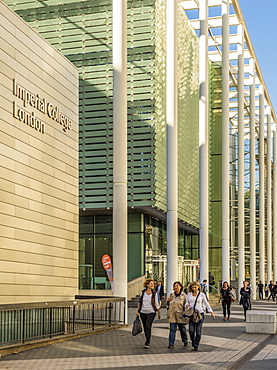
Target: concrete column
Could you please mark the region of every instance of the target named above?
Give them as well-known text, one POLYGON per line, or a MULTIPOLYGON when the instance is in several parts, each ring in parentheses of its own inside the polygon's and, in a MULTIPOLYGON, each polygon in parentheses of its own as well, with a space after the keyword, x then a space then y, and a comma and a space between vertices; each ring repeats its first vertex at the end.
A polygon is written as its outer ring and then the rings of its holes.
POLYGON ((276 282, 277 280, 277 140, 276 127, 276 123, 274 124, 273 139, 273 274, 274 282, 276 282))
POLYGON ((245 211, 244 200, 244 33, 242 24, 238 24, 238 29, 238 96, 238 286, 241 286, 243 281, 245 280, 245 224, 244 215, 245 211))
POLYGON ((222 281, 229 281, 230 273, 230 251, 229 230, 230 216, 229 193, 229 0, 222 0, 222 281))
POLYGON ((199 9, 200 28, 199 49, 199 82, 200 86, 199 109, 199 134, 200 178, 200 280, 201 282, 209 277, 209 240, 208 236, 209 218, 209 174, 208 170, 209 166, 208 159, 208 103, 209 99, 208 94, 208 0, 204 0, 200 2, 199 9))
POLYGON ((260 260, 259 267, 259 279, 265 284, 265 198, 265 184, 264 173, 265 169, 264 162, 265 158, 264 157, 264 89, 262 85, 260 85, 259 92, 259 116, 260 120, 259 125, 259 256, 260 260))
POLYGON ((271 209, 272 205, 271 186, 272 173, 271 162, 272 143, 271 140, 271 119, 270 110, 268 107, 267 120, 267 209, 267 239, 266 237, 267 243, 267 283, 272 279, 272 213, 271 209))
POLYGON ((167 0, 167 7, 166 22, 167 26, 166 45, 166 113, 167 135, 167 270, 167 292, 171 292, 174 281, 178 279, 178 106, 177 83, 177 26, 178 22, 177 15, 178 0, 167 0))
MULTIPOLYGON (((256 287, 256 192, 255 181, 256 183, 255 174, 255 163, 256 159, 255 146, 255 62, 253 57, 250 60, 250 282, 252 287, 256 287)), ((256 301, 256 289, 253 289, 252 294, 252 298, 256 301)))
MULTIPOLYGON (((113 0, 113 261, 114 293, 115 296, 126 297, 127 303, 127 225, 128 221, 127 198, 127 0, 113 0)), ((127 314, 125 320, 127 323, 127 314)))

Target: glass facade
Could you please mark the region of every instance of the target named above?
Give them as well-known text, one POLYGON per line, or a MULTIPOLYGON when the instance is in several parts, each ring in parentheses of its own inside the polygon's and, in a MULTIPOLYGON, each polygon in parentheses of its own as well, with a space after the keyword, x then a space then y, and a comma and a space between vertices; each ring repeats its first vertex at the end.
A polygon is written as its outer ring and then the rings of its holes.
MULTIPOLYGON (((166 239, 166 223, 151 216, 142 214, 130 213, 128 216, 128 281, 144 275, 161 280, 165 280, 167 246, 166 239)), ((79 289, 84 290, 99 289, 110 289, 110 284, 105 270, 102 265, 102 256, 107 253, 112 259, 113 255, 112 244, 112 215, 94 215, 80 217, 80 238, 79 261, 79 289)), ((183 263, 184 259, 189 260, 198 259, 198 235, 191 234, 184 230, 179 230, 179 237, 178 250, 180 270, 180 279, 185 280, 183 263)))
MULTIPOLYGON (((166 230, 166 223, 148 215, 145 218, 145 273, 146 277, 151 277, 156 280, 162 280, 165 284, 166 280, 167 251, 166 230)), ((178 234, 178 279, 185 283, 191 280, 188 271, 184 265, 184 261, 195 260, 199 259, 199 254, 198 235, 194 235, 184 230, 179 229, 178 234)))
POLYGON ((222 183, 221 179, 222 167, 222 141, 221 137, 222 131, 222 113, 221 86, 222 80, 221 75, 222 71, 221 64, 213 63, 210 66, 210 117, 209 140, 210 163, 209 164, 210 169, 209 188, 210 199, 209 210, 209 269, 216 281, 221 280, 222 252, 221 243, 222 236, 221 232, 222 224, 222 183))
MULTIPOLYGON (((112 215, 106 215, 113 207, 113 121, 112 0, 87 0, 81 2, 77 0, 47 0, 43 3, 21 0, 16 1, 4 0, 8 5, 63 54, 79 69, 79 205, 82 214, 80 218, 80 278, 79 285, 80 289, 109 289, 109 283, 101 263, 102 254, 109 254, 112 258, 112 215)), ((165 84, 166 66, 166 0, 128 0, 127 26, 128 30, 127 78, 128 138, 128 205, 129 209, 128 256, 128 280, 133 279, 144 274, 146 269, 144 255, 148 253, 145 235, 145 222, 143 213, 150 219, 153 208, 162 214, 166 211, 166 88, 165 84), (140 216, 131 212, 138 207, 143 207, 143 211, 139 210, 140 216)), ((197 35, 193 31, 183 8, 179 5, 178 28, 179 35, 178 46, 178 125, 179 219, 197 232, 199 225, 199 202, 198 198, 199 180, 198 113, 199 96, 198 73, 199 56, 197 35)), ((179 229, 179 258, 198 259, 198 236, 191 237, 183 231, 179 229)), ((166 256, 166 243, 165 224, 159 220, 159 248, 158 255, 166 256)), ((154 228, 152 242, 156 237, 154 228)))

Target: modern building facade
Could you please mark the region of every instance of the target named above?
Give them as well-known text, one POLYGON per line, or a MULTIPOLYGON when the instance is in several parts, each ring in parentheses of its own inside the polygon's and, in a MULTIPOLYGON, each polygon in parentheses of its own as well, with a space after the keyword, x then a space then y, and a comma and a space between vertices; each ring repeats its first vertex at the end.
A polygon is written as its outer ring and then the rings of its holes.
POLYGON ((0 1, 0 42, 1 46, 0 77, 1 100, 0 111, 1 132, 0 153, 0 277, 0 288, 1 304, 72 299, 78 291, 78 116, 78 71, 69 61, 39 35, 4 3, 0 1))
MULTIPOLYGON (((177 241, 178 257, 176 277, 186 282, 196 276, 196 271, 200 268, 200 278, 207 278, 209 270, 215 277, 216 281, 231 280, 240 285, 245 278, 249 278, 254 287, 258 277, 265 282, 273 278, 277 280, 277 239, 274 234, 277 217, 277 199, 273 184, 277 175, 275 168, 277 150, 272 151, 271 138, 272 123, 276 121, 275 113, 237 0, 172 0, 178 8, 177 74, 178 90, 175 97, 178 105, 178 234, 177 241)), ((42 3, 4 0, 7 4, 75 65, 79 71, 80 90, 79 97, 79 198, 80 220, 79 265, 79 290, 85 294, 94 290, 108 290, 110 285, 101 262, 103 254, 113 255, 113 149, 113 54, 115 46, 112 33, 113 11, 113 0, 54 1, 42 3)), ((127 0, 127 81, 128 181, 127 187, 128 221, 128 281, 147 276, 167 281, 168 227, 166 220, 168 194, 166 180, 169 174, 166 164, 168 152, 166 106, 166 16, 169 4, 166 0, 127 0)))
MULTIPOLYGON (((109 285, 101 260, 103 254, 113 255, 112 242, 113 172, 113 135, 112 76, 113 72, 112 57, 112 1, 99 1, 73 2, 62 5, 58 1, 48 6, 38 7, 33 2, 28 5, 22 3, 10 4, 12 8, 63 54, 78 67, 80 79, 79 109, 79 133, 80 165, 79 169, 80 203, 79 288, 83 290, 90 289, 108 289, 109 285)), ((128 281, 145 275, 165 279, 166 235, 166 136, 165 113, 166 33, 165 29, 166 15, 164 0, 128 1, 128 184, 128 207, 129 211, 128 232, 128 281)), ((178 44, 179 96, 179 200, 180 204, 179 213, 179 275, 183 280, 184 274, 190 274, 186 279, 192 278, 191 268, 184 265, 183 260, 198 259, 198 183, 198 40, 189 23, 183 9, 179 6, 179 19, 180 39, 178 44)))

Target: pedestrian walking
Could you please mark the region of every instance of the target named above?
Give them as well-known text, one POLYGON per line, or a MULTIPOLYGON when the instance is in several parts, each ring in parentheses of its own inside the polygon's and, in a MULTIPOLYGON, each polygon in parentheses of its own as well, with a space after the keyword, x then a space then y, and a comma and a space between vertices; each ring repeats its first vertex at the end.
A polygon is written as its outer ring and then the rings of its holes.
POLYGON ((210 271, 209 274, 209 293, 212 293, 212 286, 216 284, 215 283, 214 277, 211 273, 210 271))
POLYGON ((156 312, 158 312, 158 318, 161 318, 160 310, 160 306, 158 302, 157 292, 154 289, 154 282, 150 277, 144 281, 144 288, 141 293, 139 298, 138 309, 136 315, 140 315, 141 320, 143 325, 145 337, 146 341, 145 342, 144 348, 149 349, 150 347, 151 333, 152 325, 156 315, 156 312))
POLYGON ((185 294, 187 295, 189 291, 190 286, 190 282, 188 283, 187 284, 187 285, 185 289, 184 290, 185 294))
POLYGON ((200 285, 200 291, 204 293, 208 301, 208 287, 207 280, 205 279, 203 279, 202 283, 200 285))
POLYGON ((230 320, 230 316, 231 300, 230 292, 232 289, 226 280, 224 282, 220 291, 219 303, 222 302, 223 314, 223 321, 230 320), (228 314, 227 319, 226 317, 226 313, 228 314))
POLYGON ((183 315, 184 306, 186 302, 186 295, 183 291, 183 286, 181 282, 177 281, 173 285, 173 290, 174 292, 170 294, 169 298, 167 300, 168 311, 167 312, 167 322, 169 322, 170 326, 169 339, 169 343, 168 348, 173 348, 175 340, 177 328, 178 327, 180 332, 181 338, 184 346, 188 346, 188 341, 184 318, 183 315))
POLYGON ((273 302, 274 300, 273 287, 274 285, 272 280, 271 279, 269 284, 268 285, 269 293, 268 302, 272 296, 273 302))
POLYGON ((259 284, 256 286, 258 286, 259 300, 263 300, 263 296, 264 286, 262 283, 262 281, 259 281, 259 284))
POLYGON ((268 290, 268 286, 266 283, 264 289, 265 294, 265 298, 268 299, 269 289, 268 290))
POLYGON ((162 282, 163 281, 158 281, 158 282, 155 289, 158 295, 158 301, 160 305, 161 308, 162 303, 162 299, 164 299, 165 298, 164 293, 164 288, 162 282))
POLYGON ((240 290, 240 294, 241 296, 240 301, 240 305, 242 305, 244 310, 244 321, 246 321, 246 314, 247 310, 251 309, 251 289, 248 281, 243 281, 243 286, 240 290))
POLYGON ((189 325, 189 332, 190 338, 192 342, 192 346, 196 352, 197 351, 200 343, 202 331, 202 327, 204 320, 204 306, 211 315, 214 320, 215 316, 204 293, 200 292, 200 285, 196 280, 190 284, 188 296, 187 294, 185 309, 194 308, 199 311, 203 319, 197 323, 193 322, 192 317, 190 318, 189 325))
POLYGON ((277 294, 277 281, 276 281, 272 289, 273 299, 274 302, 277 294))

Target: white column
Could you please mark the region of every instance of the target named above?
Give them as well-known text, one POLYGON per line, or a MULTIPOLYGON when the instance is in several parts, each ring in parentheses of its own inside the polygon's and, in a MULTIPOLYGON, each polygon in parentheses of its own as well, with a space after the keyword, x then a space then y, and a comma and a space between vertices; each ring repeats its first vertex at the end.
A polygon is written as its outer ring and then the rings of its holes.
POLYGON ((127 220, 128 216, 127 205, 127 0, 113 0, 113 261, 114 293, 115 296, 126 297, 127 303, 127 220))
POLYGON ((268 107, 267 118, 267 239, 266 237, 267 243, 267 278, 268 284, 272 277, 272 213, 271 209, 272 205, 271 186, 271 180, 272 176, 271 173, 272 169, 271 164, 271 153, 272 149, 271 136, 271 119, 270 110, 268 107))
POLYGON ((177 10, 178 0, 167 0, 167 6, 166 25, 167 23, 166 36, 166 113, 167 135, 167 222, 167 292, 171 292, 174 281, 178 279, 178 106, 177 83, 177 10))
MULTIPOLYGON (((255 149, 255 62, 253 57, 250 60, 250 282, 252 287, 256 287, 256 190, 255 167, 256 156, 255 149)), ((252 289, 252 298, 256 301, 256 289, 252 289)))
POLYGON ((199 11, 200 27, 199 50, 199 82, 200 86, 199 109, 199 139, 200 173, 200 280, 201 282, 209 277, 209 240, 208 236, 209 218, 209 191, 208 160, 208 81, 208 0, 203 0, 200 4, 199 11))
POLYGON ((275 283, 277 280, 277 142, 276 127, 276 123, 274 124, 273 139, 273 277, 275 283))
POLYGON ((245 236, 244 203, 244 33, 242 24, 238 24, 238 29, 238 96, 238 286, 242 286, 242 284, 245 278, 245 236))
POLYGON ((229 237, 230 209, 229 202, 229 0, 222 0, 222 281, 229 281, 230 260, 229 237))
POLYGON ((262 85, 260 85, 259 92, 259 116, 260 120, 259 125, 259 256, 260 260, 259 267, 259 279, 265 284, 265 208, 264 210, 265 205, 265 201, 264 199, 265 195, 265 191, 264 184, 265 186, 264 173, 264 169, 265 171, 264 164, 264 89, 262 85))

